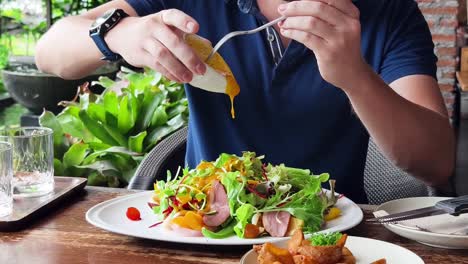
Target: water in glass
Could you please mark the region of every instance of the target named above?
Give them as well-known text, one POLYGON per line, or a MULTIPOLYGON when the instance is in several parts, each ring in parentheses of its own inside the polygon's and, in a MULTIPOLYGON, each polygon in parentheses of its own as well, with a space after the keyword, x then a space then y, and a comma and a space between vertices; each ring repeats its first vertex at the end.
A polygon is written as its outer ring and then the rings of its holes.
POLYGON ((12 179, 13 175, 12 166, 12 149, 11 144, 4 142, 0 142, 0 218, 9 215, 12 211, 13 199, 12 194, 13 190, 12 185, 12 179))
POLYGON ((22 127, 0 131, 0 140, 4 141, 8 141, 12 144, 13 150, 13 170, 14 174, 13 181, 13 194, 15 198, 24 197, 35 197, 44 195, 49 193, 54 189, 53 166, 53 132, 51 129, 42 127, 22 127))

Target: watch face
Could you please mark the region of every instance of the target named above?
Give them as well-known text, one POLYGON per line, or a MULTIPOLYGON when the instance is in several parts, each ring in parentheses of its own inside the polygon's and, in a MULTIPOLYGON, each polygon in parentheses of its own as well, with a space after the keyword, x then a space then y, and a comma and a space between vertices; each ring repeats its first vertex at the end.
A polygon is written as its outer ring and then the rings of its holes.
POLYGON ((113 9, 106 11, 104 14, 96 19, 91 26, 92 29, 99 27, 111 17, 114 13, 116 9, 113 9))

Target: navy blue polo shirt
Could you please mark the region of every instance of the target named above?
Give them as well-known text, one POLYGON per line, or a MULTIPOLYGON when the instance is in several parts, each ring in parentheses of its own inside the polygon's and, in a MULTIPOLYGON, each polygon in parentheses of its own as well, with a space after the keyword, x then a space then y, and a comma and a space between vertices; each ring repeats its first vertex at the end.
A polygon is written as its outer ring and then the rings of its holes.
MULTIPOLYGON (((207 92, 187 85, 186 90, 190 111, 189 130, 186 159, 188 166, 193 168, 202 160, 215 160, 221 152, 240 154, 247 150, 266 155, 266 161, 295 167, 308 168, 315 173, 329 172, 332 178, 337 179, 337 189, 356 202, 367 202, 363 184, 363 173, 367 151, 369 135, 357 116, 353 112, 350 102, 344 92, 323 80, 319 72, 313 52, 294 40, 286 49, 275 40, 276 32, 271 29, 262 33, 231 39, 219 51, 231 68, 241 88, 241 92, 235 100, 236 118, 231 119, 229 98, 225 95, 207 92)), ((427 24, 413 0, 359 0, 354 3, 359 8, 362 28, 362 54, 374 70, 388 83, 405 76, 417 74, 436 76, 436 58, 433 52, 433 44, 427 24)), ((164 9, 175 8, 187 13, 199 22, 200 30, 198 34, 215 43, 228 32, 256 28, 265 21, 254 0, 127 0, 141 17, 164 9)))

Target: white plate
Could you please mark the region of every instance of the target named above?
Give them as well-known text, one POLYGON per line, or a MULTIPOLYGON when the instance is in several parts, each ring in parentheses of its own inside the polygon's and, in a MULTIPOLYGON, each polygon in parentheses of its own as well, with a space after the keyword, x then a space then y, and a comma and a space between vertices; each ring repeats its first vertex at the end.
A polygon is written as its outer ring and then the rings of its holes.
MULTIPOLYGON (((368 264, 380 259, 385 258, 388 264, 399 264, 403 263, 420 264, 424 264, 424 262, 421 258, 411 251, 400 246, 383 241, 360 237, 348 236, 347 241, 345 246, 350 250, 356 259, 356 264, 368 264)), ((241 260, 240 264, 257 264, 257 253, 251 250, 245 254, 241 260)), ((286 240, 275 244, 280 247, 286 248, 286 240)))
MULTIPOLYGON (((455 249, 468 249, 468 214, 464 214, 457 217, 446 214, 442 215, 432 216, 405 221, 400 222, 397 224, 385 224, 384 226, 391 231, 399 235, 419 242, 430 246, 455 249)), ((386 213, 391 214, 420 208, 434 205, 438 201, 450 198, 445 197, 417 197, 415 198, 408 198, 391 201, 383 204, 378 207, 374 213, 377 216, 382 216, 386 213)))
MULTIPOLYGON (((213 239, 202 237, 181 237, 166 229, 161 226, 157 226, 150 229, 149 226, 157 222, 156 217, 146 204, 152 198, 153 191, 142 192, 115 198, 96 205, 87 211, 86 216, 87 221, 93 225, 108 231, 125 235, 149 239, 172 242, 196 244, 217 245, 250 245, 284 240, 288 238, 265 237, 254 239, 241 239, 235 236, 230 237, 223 239, 213 239), (134 207, 138 208, 141 214, 142 221, 131 221, 126 216, 126 211, 128 207, 134 207)), ((321 232, 343 231, 351 228, 362 222, 363 214, 360 208, 353 202, 344 196, 343 198, 339 199, 336 206, 342 210, 342 216, 327 223, 321 232)))

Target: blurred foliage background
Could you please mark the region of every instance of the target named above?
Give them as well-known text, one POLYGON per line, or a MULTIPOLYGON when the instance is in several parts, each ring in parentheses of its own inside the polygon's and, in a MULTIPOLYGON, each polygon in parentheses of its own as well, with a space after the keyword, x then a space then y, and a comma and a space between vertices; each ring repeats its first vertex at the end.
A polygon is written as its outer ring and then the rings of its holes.
MULTIPOLYGON (((40 36, 46 32, 47 28, 47 19, 49 15, 52 23, 66 16, 71 15, 79 14, 107 2, 107 0, 0 0, 0 71, 8 66, 9 56, 33 56, 36 43, 40 36), (50 7, 49 12, 46 10, 50 7)), ((14 104, 4 108, 0 108, 0 127, 5 126, 14 126, 19 124, 20 116, 28 111, 19 104, 14 104)), ((4 100, 8 95, 3 84, 1 73, 0 75, 0 100, 4 100)))
MULTIPOLYGON (((6 67, 8 62, 8 57, 11 55, 19 56, 24 55, 34 55, 34 48, 37 41, 47 30, 47 18, 49 15, 52 23, 66 16, 79 14, 107 2, 107 0, 12 0, 0 0, 0 70, 6 67), (47 6, 50 6, 50 12, 47 12, 47 6)), ((0 93, 4 92, 3 84, 0 76, 0 93)))

